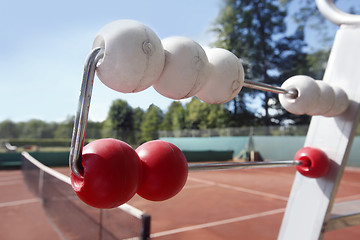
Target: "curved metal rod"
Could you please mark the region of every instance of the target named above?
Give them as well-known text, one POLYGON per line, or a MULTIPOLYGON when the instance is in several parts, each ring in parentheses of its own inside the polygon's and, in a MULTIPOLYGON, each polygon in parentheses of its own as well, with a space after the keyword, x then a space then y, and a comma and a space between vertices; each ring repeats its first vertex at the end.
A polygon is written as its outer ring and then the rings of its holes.
POLYGON ((275 161, 253 162, 227 162, 205 163, 192 163, 188 164, 188 169, 191 170, 215 170, 223 169, 244 168, 262 168, 281 167, 285 167, 301 165, 304 164, 300 161, 295 160, 291 160, 289 161, 275 161))
POLYGON ((79 99, 77 111, 76 116, 74 120, 74 126, 73 131, 70 151, 69 158, 69 165, 71 170, 73 174, 79 177, 82 177, 79 170, 82 168, 81 162, 80 160, 85 138, 85 134, 92 92, 95 73, 96 67, 98 62, 103 58, 104 54, 104 50, 101 48, 95 48, 88 56, 85 62, 82 82, 79 99))
MULTIPOLYGON (((82 82, 76 116, 74 120, 74 125, 70 150, 69 159, 69 165, 73 174, 79 177, 82 177, 80 171, 82 168, 81 161, 81 156, 85 138, 86 127, 87 123, 92 91, 95 73, 97 64, 104 56, 104 48, 95 48, 88 56, 85 62, 82 82)), ((202 169, 206 168, 211 169, 218 169, 239 167, 246 168, 252 168, 262 166, 277 166, 287 164, 288 166, 300 164, 292 161, 291 163, 279 162, 273 162, 241 163, 221 163, 189 165, 189 169, 202 169)), ((296 89, 292 89, 288 90, 266 84, 249 81, 244 81, 244 87, 281 94, 287 94, 290 98, 295 98, 299 95, 296 89)))
POLYGON ((298 91, 295 89, 293 89, 287 90, 280 87, 278 87, 262 83, 245 80, 243 86, 245 87, 263 91, 266 91, 278 94, 285 94, 294 99, 298 97, 298 91))
POLYGON ((322 15, 332 22, 338 25, 343 25, 341 24, 350 25, 359 25, 360 23, 360 15, 356 15, 347 13, 342 11, 336 7, 332 0, 316 0, 316 3, 319 10, 322 14, 322 15))

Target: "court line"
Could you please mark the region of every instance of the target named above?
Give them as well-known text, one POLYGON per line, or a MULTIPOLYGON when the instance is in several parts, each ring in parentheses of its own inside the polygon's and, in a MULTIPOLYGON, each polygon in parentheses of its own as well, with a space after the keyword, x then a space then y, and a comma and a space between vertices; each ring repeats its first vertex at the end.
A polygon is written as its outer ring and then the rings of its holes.
POLYGON ((4 182, 0 182, 0 186, 14 185, 18 184, 22 184, 24 182, 22 181, 8 181, 4 182))
POLYGON ((201 188, 208 187, 212 185, 206 184, 192 184, 194 185, 190 185, 186 186, 185 184, 185 187, 182 189, 188 189, 201 188))
POLYGON ((288 201, 288 197, 285 197, 280 195, 269 193, 264 192, 251 189, 247 188, 234 186, 226 184, 223 184, 205 180, 200 179, 192 177, 189 177, 188 179, 202 183, 207 184, 210 186, 216 186, 228 189, 239 191, 261 196, 273 198, 278 200, 287 201, 288 201))
POLYGON ((360 172, 360 167, 354 167, 347 166, 345 167, 345 171, 348 170, 346 171, 356 172, 360 172))
POLYGON ((356 200, 360 199, 360 194, 355 194, 357 195, 344 196, 346 197, 335 198, 335 202, 337 203, 347 201, 356 200))
POLYGON ((188 177, 188 180, 190 180, 201 183, 206 184, 210 186, 212 185, 216 185, 216 184, 215 182, 201 179, 192 177, 188 177))
POLYGON ((31 198, 29 199, 20 200, 16 201, 6 202, 0 203, 0 208, 5 207, 15 206, 27 204, 33 203, 40 202, 40 199, 36 198, 31 198))
POLYGON ((0 182, 5 181, 17 180, 21 180, 23 179, 22 176, 0 176, 0 182))
POLYGON ((151 234, 151 238, 165 236, 179 233, 184 232, 196 230, 206 228, 232 223, 249 220, 252 219, 282 213, 285 211, 285 208, 282 208, 278 209, 252 214, 238 217, 211 222, 195 225, 164 231, 151 234))

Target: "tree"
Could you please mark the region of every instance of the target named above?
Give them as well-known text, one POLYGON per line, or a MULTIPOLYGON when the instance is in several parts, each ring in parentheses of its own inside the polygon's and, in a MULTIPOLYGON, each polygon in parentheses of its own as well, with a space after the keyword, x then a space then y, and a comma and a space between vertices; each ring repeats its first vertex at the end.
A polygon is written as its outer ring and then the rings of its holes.
POLYGON ((173 101, 169 107, 165 115, 164 114, 164 119, 161 125, 161 129, 164 130, 180 130, 185 128, 185 110, 181 102, 177 101, 173 101))
POLYGON ((143 120, 144 116, 144 111, 140 108, 138 107, 133 110, 133 125, 134 133, 133 131, 134 140, 134 144, 138 145, 139 144, 141 143, 141 124, 143 120))
POLYGON ((205 125, 204 127, 203 120, 206 118, 206 114, 204 110, 203 112, 202 106, 202 102, 198 99, 199 98, 193 97, 190 102, 186 104, 186 110, 185 108, 186 114, 185 120, 186 122, 186 128, 189 129, 204 129, 205 125))
MULTIPOLYGON (((297 9, 292 16, 294 22, 298 25, 298 29, 297 33, 301 33, 303 36, 305 31, 309 32, 314 31, 316 32, 317 40, 321 43, 321 47, 318 49, 309 49, 307 54, 295 52, 292 59, 290 58, 284 58, 283 65, 281 78, 284 80, 291 76, 300 74, 307 75, 319 80, 323 78, 330 52, 332 41, 334 37, 331 35, 335 32, 328 30, 334 25, 326 20, 321 14, 317 8, 315 1, 311 0, 280 0, 284 4, 292 4, 297 9), (296 66, 294 69, 286 70, 289 65, 296 66), (300 56, 300 60, 295 58, 300 56)), ((310 117, 305 115, 299 116, 292 115, 281 109, 279 110, 284 112, 281 115, 283 120, 288 121, 289 119, 295 124, 304 124, 310 122, 310 117)), ((353 6, 347 10, 351 13, 359 13, 360 11, 353 6)), ((294 50, 299 49, 299 43, 293 47, 294 50)))
POLYGON ((85 137, 89 139, 97 139, 101 138, 101 133, 103 125, 103 123, 101 122, 88 121, 87 123, 86 130, 86 135, 85 137))
POLYGON ((209 104, 201 101, 195 97, 190 102, 186 104, 186 108, 185 110, 186 114, 185 121, 187 129, 201 129, 218 128, 229 127, 230 115, 229 111, 225 108, 223 104, 209 104))
MULTIPOLYGON (((279 73, 277 77, 279 82, 281 83, 285 81, 289 78, 296 75, 304 75, 313 76, 317 74, 313 72, 312 73, 312 69, 308 61, 308 55, 303 49, 307 46, 304 41, 305 36, 304 33, 304 28, 300 25, 292 36, 286 36, 280 39, 277 44, 278 56, 278 60, 277 64, 279 73)), ((307 124, 311 121, 309 116, 300 116, 289 113, 283 109, 279 101, 277 96, 274 94, 270 94, 273 96, 269 103, 273 112, 271 118, 271 122, 282 125, 290 123, 303 124, 307 124)))
MULTIPOLYGON (((291 16, 294 22, 308 31, 316 31, 317 40, 321 43, 323 49, 329 50, 331 46, 333 38, 332 34, 335 32, 331 31, 331 27, 334 27, 334 25, 325 19, 318 9, 315 0, 280 0, 281 3, 285 5, 292 5, 293 9, 297 9, 291 16)), ((343 10, 353 14, 359 14, 360 10, 359 5, 355 6, 356 1, 352 1, 347 9, 343 10)), ((334 0, 335 4, 338 0, 334 0)), ((320 49, 314 49, 315 51, 320 49)))
POLYGON ((160 108, 153 104, 151 104, 145 113, 143 117, 143 120, 140 126, 141 131, 142 135, 142 141, 144 142, 156 139, 158 138, 158 131, 162 122, 164 117, 163 114, 162 110, 160 108))
POLYGON ((26 122, 19 123, 18 125, 19 133, 19 137, 26 138, 32 138, 36 139, 43 138, 52 138, 54 137, 54 133, 56 129, 57 125, 56 123, 47 123, 44 121, 36 119, 33 119, 26 122))
MULTIPOLYGON (((218 37, 215 46, 226 48, 242 59, 247 80, 269 83, 273 85, 280 85, 282 80, 279 76, 282 69, 279 66, 279 60, 283 54, 284 48, 291 49, 303 41, 298 29, 296 35, 289 37, 285 35, 286 29, 285 18, 287 14, 286 5, 282 5, 278 1, 268 0, 224 0, 225 4, 216 21, 214 30, 218 37)), ((237 107, 247 108, 247 101, 261 98, 264 115, 263 120, 265 125, 276 124, 270 113, 271 104, 277 96, 266 92, 256 92, 243 89, 235 100, 233 106, 235 114, 241 111, 237 107)), ((294 53, 287 51, 287 58, 294 53)), ((297 54, 303 49, 299 48, 297 54)), ((302 66, 298 62, 296 66, 302 66)), ((291 69, 295 68, 291 65, 291 69)))
POLYGON ((133 110, 129 104, 126 101, 118 99, 113 101, 110 107, 107 118, 104 123, 103 130, 103 134, 109 137, 113 137, 124 140, 128 141, 133 139, 132 134, 134 129, 133 122, 133 110))
POLYGON ((16 123, 15 123, 10 120, 6 120, 0 123, 0 138, 7 139, 11 138, 15 138, 18 137, 19 134, 18 129, 16 123))
POLYGON ((207 112, 206 123, 206 128, 223 128, 228 127, 229 120, 230 118, 229 111, 225 108, 223 104, 217 104, 215 105, 204 103, 206 112, 207 112))
POLYGON ((70 117, 69 117, 64 121, 59 123, 54 133, 54 137, 57 138, 71 138, 72 136, 74 121, 74 116, 70 117))
POLYGON ((309 68, 309 71, 311 75, 314 79, 318 79, 318 80, 322 79, 325 71, 330 52, 330 50, 328 49, 321 49, 319 50, 307 55, 307 60, 309 68))

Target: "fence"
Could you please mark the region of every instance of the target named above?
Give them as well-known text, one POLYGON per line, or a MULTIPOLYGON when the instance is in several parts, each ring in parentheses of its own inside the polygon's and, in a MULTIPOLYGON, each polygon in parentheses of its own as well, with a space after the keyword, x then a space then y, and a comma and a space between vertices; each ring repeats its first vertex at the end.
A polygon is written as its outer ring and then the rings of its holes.
POLYGON ((308 125, 300 125, 298 126, 265 126, 251 127, 229 128, 225 128, 203 129, 186 129, 171 131, 159 131, 159 138, 174 137, 206 137, 229 136, 248 136, 252 135, 257 136, 306 136, 308 128, 308 125))

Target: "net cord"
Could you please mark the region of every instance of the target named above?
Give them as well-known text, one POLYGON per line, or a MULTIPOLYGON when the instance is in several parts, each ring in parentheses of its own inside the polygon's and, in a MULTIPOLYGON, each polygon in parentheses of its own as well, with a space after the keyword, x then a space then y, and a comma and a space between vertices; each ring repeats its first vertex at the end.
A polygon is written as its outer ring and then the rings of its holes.
MULTIPOLYGON (((41 170, 53 176, 66 183, 67 184, 71 185, 71 181, 70 178, 46 166, 38 161, 27 152, 22 152, 22 156, 36 166, 41 170)), ((121 210, 139 219, 143 219, 143 215, 147 215, 145 213, 138 209, 126 203, 116 208, 122 209, 121 210)))

